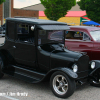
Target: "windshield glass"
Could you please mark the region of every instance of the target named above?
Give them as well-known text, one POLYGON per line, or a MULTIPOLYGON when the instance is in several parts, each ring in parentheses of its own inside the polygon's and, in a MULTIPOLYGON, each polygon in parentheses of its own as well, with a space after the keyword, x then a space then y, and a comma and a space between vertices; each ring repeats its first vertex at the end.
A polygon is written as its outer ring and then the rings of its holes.
POLYGON ((49 31, 43 30, 39 30, 38 40, 38 44, 42 44, 51 43, 64 43, 64 30, 55 30, 57 31, 51 30, 47 30, 49 31))
POLYGON ((98 31, 91 31, 90 33, 92 37, 95 41, 100 41, 100 30, 96 30, 98 31))

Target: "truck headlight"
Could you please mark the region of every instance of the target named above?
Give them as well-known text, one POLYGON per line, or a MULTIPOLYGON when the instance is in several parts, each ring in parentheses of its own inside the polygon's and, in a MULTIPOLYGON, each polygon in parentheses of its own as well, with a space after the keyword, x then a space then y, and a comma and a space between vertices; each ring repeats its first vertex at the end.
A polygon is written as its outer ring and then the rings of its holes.
POLYGON ((91 69, 94 69, 95 67, 95 62, 93 62, 95 61, 91 62, 91 69))
POLYGON ((75 74, 78 70, 78 67, 75 63, 72 68, 73 68, 73 72, 75 72, 75 74))

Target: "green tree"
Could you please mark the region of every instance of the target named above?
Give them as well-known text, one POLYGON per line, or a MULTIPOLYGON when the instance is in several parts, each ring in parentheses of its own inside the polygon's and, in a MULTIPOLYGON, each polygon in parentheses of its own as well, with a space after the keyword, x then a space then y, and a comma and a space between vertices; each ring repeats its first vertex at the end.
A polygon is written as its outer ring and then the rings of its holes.
POLYGON ((0 0, 0 4, 1 4, 6 1, 4 0, 0 0))
POLYGON ((73 7, 71 6, 75 6, 76 2, 76 0, 40 0, 41 2, 44 6, 46 8, 44 12, 48 19, 57 21, 59 18, 63 17, 67 14, 68 10, 69 10, 73 7))
POLYGON ((85 10, 86 10, 86 11, 88 18, 89 18, 94 21, 96 22, 100 22, 100 0, 82 0, 78 2, 78 4, 80 7, 80 9, 85 10))

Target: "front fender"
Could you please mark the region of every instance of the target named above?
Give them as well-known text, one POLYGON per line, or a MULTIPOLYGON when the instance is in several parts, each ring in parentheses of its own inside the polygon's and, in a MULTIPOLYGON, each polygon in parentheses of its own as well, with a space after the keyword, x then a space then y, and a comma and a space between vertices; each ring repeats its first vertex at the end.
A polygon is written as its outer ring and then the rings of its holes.
POLYGON ((70 77, 74 79, 78 78, 78 75, 70 69, 68 68, 62 67, 64 68, 61 67, 59 68, 57 68, 50 70, 51 71, 47 74, 57 71, 61 71, 68 75, 70 77))
POLYGON ((91 75, 96 72, 98 70, 100 70, 100 60, 93 60, 90 62, 94 61, 95 63, 95 67, 96 65, 95 69, 94 69, 90 72, 89 76, 93 76, 91 75))

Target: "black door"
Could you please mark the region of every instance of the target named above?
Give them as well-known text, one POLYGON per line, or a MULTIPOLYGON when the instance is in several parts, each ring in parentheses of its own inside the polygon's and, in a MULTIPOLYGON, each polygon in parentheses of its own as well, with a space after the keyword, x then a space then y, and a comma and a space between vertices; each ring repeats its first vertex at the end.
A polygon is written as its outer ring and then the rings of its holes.
POLYGON ((14 46, 15 50, 15 59, 18 64, 30 67, 30 68, 34 68, 35 66, 36 58, 35 41, 34 43, 35 38, 34 34, 34 30, 31 30, 31 27, 33 27, 33 25, 29 25, 24 23, 17 23, 16 27, 17 26, 16 32, 17 32, 16 36, 16 40, 14 41, 16 41, 14 46))
POLYGON ((34 44, 26 43, 21 42, 23 43, 20 42, 16 42, 14 46, 15 46, 15 58, 16 62, 22 65, 25 65, 26 67, 26 65, 31 67, 35 67, 35 62, 36 55, 35 51, 36 53, 34 44))

